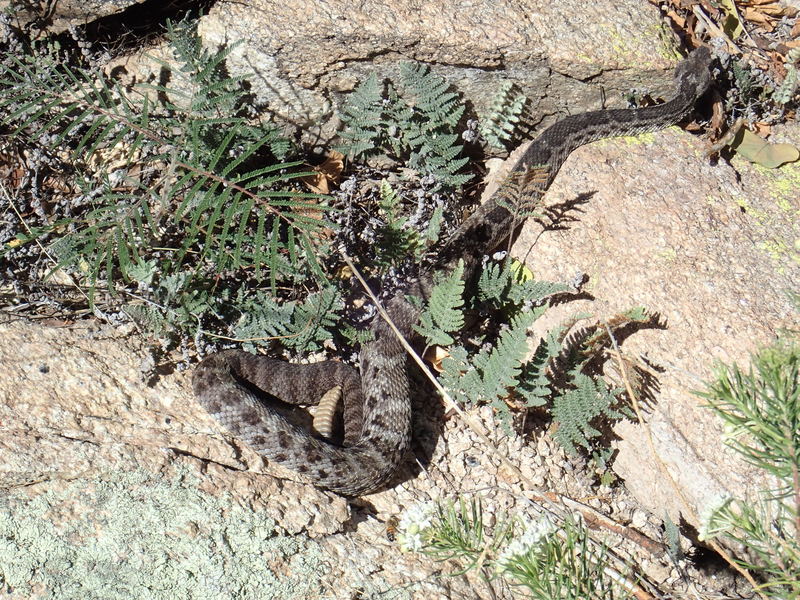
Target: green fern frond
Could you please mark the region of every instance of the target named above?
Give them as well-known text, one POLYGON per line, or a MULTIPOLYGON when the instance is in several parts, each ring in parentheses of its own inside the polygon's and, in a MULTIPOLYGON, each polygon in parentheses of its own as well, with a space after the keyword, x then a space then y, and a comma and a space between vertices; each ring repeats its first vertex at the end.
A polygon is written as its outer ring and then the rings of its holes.
POLYGON ((429 245, 435 244, 439 238, 441 227, 443 221, 444 213, 443 207, 440 205, 435 207, 428 224, 423 234, 423 237, 429 245))
POLYGON ((167 274, 160 271, 156 260, 140 260, 136 263, 131 263, 127 275, 133 280, 144 284, 155 292, 153 296, 160 299, 162 303, 148 302, 136 300, 125 305, 122 310, 127 314, 146 331, 160 338, 168 338, 177 327, 191 328, 195 336, 199 335, 199 322, 206 313, 219 311, 220 306, 226 306, 231 299, 227 290, 222 290, 213 296, 209 290, 195 284, 192 280, 191 274, 187 272, 167 274))
POLYGON ((309 295, 304 302, 297 305, 294 312, 292 323, 293 329, 289 332, 290 336, 284 339, 284 344, 299 351, 305 352, 318 350, 322 348, 322 342, 333 337, 332 331, 337 325, 340 319, 339 313, 344 305, 338 290, 332 287, 327 287, 319 292, 309 295))
POLYGON ((543 406, 553 394, 554 387, 549 376, 550 365, 560 355, 562 348, 562 339, 566 332, 564 327, 556 327, 548 332, 540 341, 531 357, 523 367, 520 377, 520 383, 516 390, 517 395, 523 399, 526 406, 530 407, 543 406))
POLYGON ((493 100, 487 114, 483 117, 479 131, 490 146, 499 149, 507 149, 507 144, 512 141, 516 129, 528 99, 517 87, 512 81, 504 81, 493 100))
POLYGON ((788 104, 796 94, 800 80, 798 74, 797 63, 800 63, 800 50, 796 47, 787 53, 785 60, 786 74, 782 83, 773 91, 772 96, 775 101, 779 104, 784 105, 788 104))
POLYGON ((62 64, 49 54, 32 56, 9 56, 6 63, 0 64, 0 113, 4 113, 0 122, 11 130, 11 135, 44 141, 47 149, 57 149, 68 139, 73 140, 72 156, 87 163, 100 148, 113 147, 125 139, 132 149, 140 148, 145 138, 143 131, 147 130, 150 122, 147 100, 142 100, 142 111, 132 109, 133 103, 116 83, 109 81, 96 73, 81 69, 72 69, 62 64))
POLYGON ((457 93, 450 91, 450 84, 442 78, 432 74, 429 67, 420 63, 406 62, 401 64, 401 83, 405 97, 410 100, 413 107, 424 116, 432 131, 447 125, 451 128, 455 127, 463 114, 464 108, 457 93))
POLYGON ((338 292, 330 286, 320 292, 309 295, 304 302, 278 302, 269 294, 261 290, 245 297, 241 296, 236 303, 242 314, 233 328, 234 337, 245 341, 244 347, 252 351, 258 346, 271 347, 277 339, 283 345, 301 352, 307 352, 319 350, 323 341, 333 338, 332 329, 339 321, 338 313, 342 307, 342 299, 338 292))
POLYGON ((456 143, 459 138, 455 130, 464 110, 457 93, 450 90, 450 85, 442 78, 432 73, 429 67, 415 63, 402 63, 399 94, 390 82, 384 88, 373 74, 355 89, 346 99, 340 111, 340 117, 345 127, 340 134, 344 142, 339 148, 352 156, 362 156, 382 152, 401 160, 424 175, 434 177, 434 190, 444 187, 452 189, 464 184, 471 176, 459 172, 467 162, 467 158, 459 158, 463 146, 456 143))
POLYGON ((379 267, 386 267, 398 264, 409 256, 419 256, 424 246, 417 231, 407 226, 408 219, 402 216, 400 197, 386 180, 382 180, 379 189, 379 208, 385 224, 377 230, 380 251, 377 256, 376 262, 379 267))
POLYGON ((547 298, 551 296, 568 292, 575 292, 575 288, 568 284, 557 282, 550 282, 531 279, 513 284, 508 291, 507 297, 510 302, 517 305, 521 305, 525 303, 539 303, 547 298))
POLYGON ((540 309, 521 312, 512 319, 509 328, 502 332, 494 348, 490 352, 482 351, 474 358, 474 364, 481 373, 483 382, 482 393, 489 399, 501 398, 508 395, 511 388, 515 387, 521 372, 522 364, 529 352, 527 341, 527 331, 544 311, 540 309))
POLYGON ((484 302, 489 302, 498 307, 506 308, 510 305, 520 307, 526 303, 530 305, 539 303, 550 296, 561 293, 575 291, 571 285, 555 282, 549 282, 524 278, 520 264, 512 261, 487 262, 480 274, 478 282, 478 299, 484 302))
POLYGON ((279 303, 272 295, 257 289, 254 293, 247 295, 242 290, 237 299, 236 304, 241 313, 232 330, 233 337, 243 341, 243 348, 254 353, 257 346, 268 347, 277 339, 282 339, 286 336, 291 335, 293 328, 293 316, 296 304, 292 302, 279 303))
POLYGON ((506 400, 519 383, 523 365, 529 350, 527 343, 527 330, 544 311, 543 306, 536 309, 522 312, 512 319, 510 326, 502 332, 495 346, 481 349, 470 361, 465 350, 459 347, 451 348, 450 355, 442 361, 443 372, 441 376, 442 383, 456 401, 470 405, 480 402, 487 402, 497 411, 501 424, 509 431, 511 427, 511 414, 506 400))
POLYGON ((376 75, 373 73, 349 95, 340 110, 340 118, 346 127, 339 133, 345 142, 336 148, 352 157, 365 156, 379 152, 384 143, 377 143, 386 136, 389 123, 386 116, 386 106, 383 95, 383 86, 379 83, 376 75))
MULTIPOLYGON (((89 294, 91 300, 94 295, 94 283, 108 274, 119 272, 126 278, 134 262, 140 261, 142 246, 151 243, 155 236, 158 225, 149 205, 153 199, 146 190, 136 189, 135 193, 114 191, 114 186, 106 175, 100 183, 100 193, 93 201, 94 209, 90 210, 78 221, 72 221, 72 225, 79 225, 52 244, 51 249, 58 262, 51 272, 61 268, 71 268, 87 278, 90 283, 89 294)), ((109 291, 115 293, 112 286, 109 291)))
POLYGON ((481 271, 478 281, 478 299, 483 302, 489 302, 501 304, 507 295, 512 284, 513 274, 511 269, 507 268, 505 263, 497 262, 487 262, 481 271))
POLYGON ((601 432, 590 424, 599 417, 618 419, 624 416, 613 408, 617 400, 617 396, 607 388, 604 381, 594 379, 582 373, 575 373, 572 382, 575 387, 564 392, 554 397, 552 412, 554 420, 559 424, 553 437, 566 449, 572 453, 577 452, 577 445, 589 450, 591 446, 591 440, 600 436, 601 432))
POLYGON ((402 63, 401 68, 401 83, 404 97, 413 109, 413 119, 409 118, 407 126, 401 126, 407 144, 411 150, 408 162, 410 166, 433 176, 439 184, 452 188, 462 185, 471 178, 468 174, 456 174, 467 162, 467 158, 457 159, 463 146, 455 144, 459 137, 453 131, 463 114, 464 108, 457 93, 450 91, 450 85, 446 80, 432 73, 428 66, 417 63, 402 63))
POLYGON ((374 340, 374 334, 371 329, 365 329, 357 328, 350 324, 342 322, 340 326, 339 332, 349 345, 354 346, 360 346, 374 340))
POLYGON ((427 345, 449 346, 455 341, 450 334, 460 330, 464 324, 464 319, 462 309, 464 302, 463 296, 464 288, 463 274, 464 265, 461 260, 454 271, 448 275, 438 274, 435 278, 435 284, 431 292, 428 306, 421 314, 419 324, 413 327, 421 335, 425 337, 427 345))

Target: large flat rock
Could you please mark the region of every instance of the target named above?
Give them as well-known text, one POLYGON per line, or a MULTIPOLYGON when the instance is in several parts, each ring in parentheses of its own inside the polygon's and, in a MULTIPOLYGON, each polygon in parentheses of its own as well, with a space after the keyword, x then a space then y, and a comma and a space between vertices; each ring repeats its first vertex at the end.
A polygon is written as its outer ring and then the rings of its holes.
MULTIPOLYGON (((782 328, 798 328, 798 314, 787 293, 800 282, 800 219, 800 167, 794 164, 772 172, 740 160, 711 163, 705 155, 705 142, 675 129, 655 134, 599 142, 574 151, 546 196, 546 204, 570 203, 580 197, 562 231, 544 231, 529 221, 513 249, 516 255, 523 256, 538 278, 572 281, 578 271, 589 276, 587 290, 596 299, 569 303, 548 312, 537 326, 552 326, 574 313, 587 311, 604 320, 637 305, 659 313, 667 328, 639 331, 626 341, 622 350, 653 365, 657 388, 652 408, 645 412, 645 425, 626 422, 617 427, 619 453, 614 466, 634 495, 659 516, 666 510, 697 525, 697 516, 715 495, 754 493, 763 482, 758 473, 723 445, 723 425, 694 393, 712 374, 715 361, 748 365, 750 353, 774 340, 782 328), (649 429, 658 457, 653 456, 646 438, 649 429)), ((784 128, 785 140, 800 143, 800 127, 784 128)))

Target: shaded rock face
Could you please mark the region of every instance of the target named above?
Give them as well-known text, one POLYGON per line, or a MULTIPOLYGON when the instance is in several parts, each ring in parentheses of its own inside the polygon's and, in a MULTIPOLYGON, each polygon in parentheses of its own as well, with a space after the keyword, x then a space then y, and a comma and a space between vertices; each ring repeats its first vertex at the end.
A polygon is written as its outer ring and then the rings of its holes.
POLYGON ((253 91, 287 121, 330 136, 330 102, 374 73, 396 79, 401 61, 414 60, 434 64, 436 72, 454 83, 479 108, 487 107, 498 88, 498 75, 513 80, 534 103, 534 112, 541 117, 560 113, 568 106, 573 112, 598 101, 597 89, 580 81, 589 79, 606 86, 610 95, 634 86, 659 86, 670 81, 662 77, 676 59, 672 43, 659 35, 658 10, 645 3, 627 0, 613 8, 571 0, 555 3, 537 0, 520 3, 481 0, 467 5, 457 2, 422 3, 415 0, 391 2, 366 1, 357 5, 341 0, 310 7, 306 2, 257 0, 246 5, 233 2, 219 2, 201 22, 199 32, 210 46, 241 42, 233 54, 236 74, 255 73, 253 91))
MULTIPOLYGON (((453 82, 479 110, 489 106, 503 79, 512 80, 532 101, 532 114, 549 125, 557 116, 599 106, 604 92, 610 99, 633 88, 645 88, 663 96, 671 82, 670 72, 677 56, 672 39, 660 22, 658 8, 637 0, 622 0, 615 5, 585 3, 578 0, 530 0, 522 3, 481 0, 466 6, 456 1, 423 3, 413 0, 382 2, 371 0, 357 4, 336 0, 321 5, 304 1, 275 2, 259 0, 248 3, 217 1, 200 20, 198 31, 209 48, 236 45, 226 63, 233 75, 246 75, 258 102, 267 104, 277 120, 302 132, 307 140, 327 142, 339 124, 332 111, 341 94, 349 91, 371 74, 397 79, 401 61, 415 60, 432 64, 438 74, 453 82)), ((181 13, 167 14, 161 2, 115 2, 63 3, 15 10, 11 22, 20 27, 34 21, 47 32, 62 33, 65 29, 86 24, 86 32, 109 42, 115 30, 131 54, 116 59, 108 67, 126 71, 130 81, 159 81, 161 66, 131 46, 128 38, 169 18, 178 19, 181 13)), ((147 55, 162 56, 163 46, 148 49, 147 55)), ((183 0, 168 6, 191 5, 183 0)))
POLYGON ((33 23, 37 29, 44 28, 50 32, 59 33, 70 27, 80 26, 109 16, 121 14, 127 9, 138 4, 137 0, 66 0, 55 3, 34 1, 17 3, 3 0, 0 5, 3 10, 9 12, 15 22, 27 24, 33 23))
MULTIPOLYGON (((639 304, 663 315, 667 329, 638 332, 622 348, 658 367, 658 388, 644 426, 625 422, 617 428, 619 454, 614 466, 634 497, 660 517, 664 511, 692 522, 711 496, 726 490, 741 496, 756 482, 754 473, 721 445, 721 427, 692 393, 711 372, 713 359, 746 363, 748 354, 792 322, 793 310, 783 292, 800 280, 794 240, 800 239, 795 216, 800 175, 796 166, 768 174, 738 162, 711 164, 703 156, 703 143, 676 129, 640 138, 597 143, 575 152, 545 198, 550 205, 590 198, 575 207, 565 230, 542 232, 533 221, 524 227, 513 251, 542 279, 573 281, 576 272, 587 273, 592 300, 549 311, 539 325, 552 325, 583 309, 605 318, 639 304), (657 456, 652 455, 644 432, 650 429, 657 456)), ((427 472, 357 506, 279 475, 248 449, 224 436, 193 400, 187 374, 166 375, 150 387, 142 379, 144 349, 113 330, 82 327, 58 329, 17 322, 0 324, 0 486, 3 490, 0 532, 7 532, 9 518, 22 536, 21 514, 52 524, 95 510, 107 485, 120 493, 121 510, 133 510, 129 498, 168 493, 200 511, 194 521, 207 519, 208 529, 194 529, 190 518, 163 522, 191 536, 227 535, 225 517, 240 519, 262 535, 304 534, 319 540, 307 561, 321 560, 329 571, 317 582, 328 597, 348 597, 350 589, 380 591, 386 583, 424 582, 408 593, 420 597, 475 597, 468 583, 432 578, 437 567, 398 556, 395 545, 382 540, 381 522, 417 500, 498 486, 525 487, 497 468, 476 438, 453 418, 446 423, 427 472), (376 578, 377 564, 400 565, 376 578)), ((591 4, 580 1, 476 2, 465 8, 461 2, 264 2, 218 2, 201 21, 200 32, 209 46, 242 41, 228 61, 233 74, 250 73, 255 92, 288 123, 328 135, 333 131, 332 102, 372 72, 396 77, 401 60, 429 61, 478 105, 486 104, 504 78, 515 80, 534 101, 534 111, 546 123, 564 112, 600 107, 600 83, 611 100, 630 87, 658 84, 666 90, 671 80, 671 43, 662 41, 658 11, 647 3, 630 0, 591 4)), ((532 447, 496 431, 492 441, 520 460, 526 478, 579 498, 578 487, 561 489, 567 479, 546 442, 532 447)), ((60 26, 90 21, 125 4, 105 1, 99 5, 58 3, 60 26)), ((134 78, 144 79, 153 66, 140 56, 129 60, 134 78)), ((256 545, 259 552, 292 553, 289 549, 256 545)), ((796 127, 783 132, 788 141, 800 142, 796 127)))

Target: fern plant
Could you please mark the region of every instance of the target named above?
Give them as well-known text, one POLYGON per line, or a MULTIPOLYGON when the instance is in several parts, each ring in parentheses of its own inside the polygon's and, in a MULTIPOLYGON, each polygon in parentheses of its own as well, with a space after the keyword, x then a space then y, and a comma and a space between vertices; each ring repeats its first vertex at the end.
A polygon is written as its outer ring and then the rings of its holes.
POLYGON ((506 401, 515 387, 519 385, 522 368, 529 350, 527 343, 527 330, 544 311, 544 306, 533 310, 522 311, 512 318, 508 327, 502 331, 496 343, 482 348, 470 358, 462 347, 451 349, 451 356, 442 361, 443 372, 442 377, 443 384, 451 393, 456 400, 466 403, 489 402, 497 411, 501 424, 507 429, 511 428, 511 413, 506 401))
MULTIPOLYGON (((30 53, 6 56, 0 65, 0 124, 14 136, 48 152, 67 152, 82 194, 73 204, 84 208, 69 218, 58 221, 64 233, 49 246, 59 269, 68 269, 87 285, 92 303, 98 287, 114 294, 136 283, 146 299, 145 306, 130 310, 158 331, 174 323, 200 331, 204 315, 216 320, 225 311, 222 297, 210 292, 214 282, 243 273, 269 287, 274 296, 283 283, 316 278, 318 287, 328 286, 318 259, 326 254, 320 231, 331 224, 321 218, 329 208, 322 196, 300 191, 298 178, 308 175, 300 161, 284 161, 291 147, 275 128, 255 121, 240 79, 227 75, 224 62, 232 47, 211 52, 203 48, 192 22, 169 24, 167 35, 176 63, 161 62, 171 74, 170 85, 140 85, 128 90, 96 69, 70 66, 57 45, 34 47, 30 53)), ((35 238, 28 230, 4 246, 6 256, 35 238)), ((54 229, 40 228, 42 235, 52 233, 54 229)))
POLYGON ((408 257, 418 258, 425 246, 418 232, 413 228, 409 226, 409 219, 402 214, 399 195, 386 180, 382 180, 379 189, 379 212, 385 224, 377 230, 378 237, 377 241, 379 250, 376 260, 377 266, 386 267, 399 264, 403 260, 408 257))
MULTIPOLYGON (((625 312, 615 315, 606 322, 599 322, 567 335, 573 325, 577 320, 586 318, 590 315, 576 315, 571 323, 563 324, 559 330, 560 352, 545 362, 550 373, 550 386, 553 418, 560 425, 553 436, 568 452, 576 453, 578 446, 593 453, 600 463, 605 463, 602 449, 598 447, 597 440, 603 433, 594 426, 600 422, 612 422, 634 415, 626 404, 622 387, 611 385, 606 378, 599 378, 595 374, 606 357, 606 351, 614 345, 612 337, 627 327, 648 327, 657 322, 657 315, 652 315, 643 307, 635 307, 625 312)), ((637 396, 646 393, 644 381, 640 376, 640 364, 629 356, 620 355, 627 378, 637 396)), ((552 345, 552 339, 545 344, 552 345)))
MULTIPOLYGON (((306 176, 299 161, 285 161, 292 147, 274 128, 256 121, 241 79, 228 76, 224 60, 233 48, 210 51, 203 47, 192 24, 185 22, 167 27, 175 62, 161 62, 172 75, 169 84, 141 85, 129 91, 95 69, 67 66, 57 45, 6 57, 0 67, 0 105, 3 126, 18 138, 52 152, 68 152, 80 193, 72 216, 23 231, 2 250, 10 255, 40 236, 60 235, 50 246, 60 269, 70 270, 88 286, 93 301, 97 290, 125 296, 125 311, 161 337, 180 330, 201 345, 203 339, 236 339, 253 349, 278 341, 293 352, 316 350, 338 330, 348 339, 364 341, 364 334, 339 324, 343 304, 341 292, 327 279, 321 261, 327 254, 325 228, 336 228, 323 216, 330 210, 324 197, 300 191, 298 178, 306 176)), ((529 357, 527 330, 544 310, 544 300, 571 287, 522 278, 512 267, 489 262, 480 276, 477 298, 465 300, 461 270, 441 277, 417 328, 432 344, 452 346, 441 378, 463 403, 489 402, 508 428, 511 421, 510 402, 529 407, 552 403, 557 420, 564 421, 564 444, 588 447, 595 430, 589 423, 603 414, 609 418, 612 393, 584 371, 587 356, 571 364, 566 383, 554 381, 554 364, 563 357, 564 332, 551 333, 529 357), (482 348, 470 353, 458 344, 465 310, 481 306, 506 314, 509 325, 484 336, 482 348)), ((457 94, 425 65, 403 64, 397 85, 370 77, 352 93, 342 110, 343 136, 352 155, 364 155, 377 149, 394 155, 433 180, 435 187, 457 187, 466 181, 456 129, 465 110, 457 94)), ((379 191, 378 267, 395 267, 407 256, 417 259, 437 238, 444 213, 441 204, 427 214, 427 226, 411 227, 418 215, 403 215, 400 194, 384 180, 379 191)), ((501 196, 521 219, 536 209, 537 193, 527 202, 526 191, 547 179, 547 172, 532 170, 502 187, 501 196)))
POLYGON ((460 330, 464 325, 463 313, 461 309, 464 303, 463 296, 464 288, 463 273, 464 267, 463 262, 459 262, 457 268, 449 275, 437 273, 434 279, 435 284, 431 292, 427 307, 420 315, 419 324, 413 328, 420 334, 425 337, 428 345, 439 345, 446 346, 451 344, 455 341, 451 334, 460 330))
POLYGON ((482 119, 479 129, 480 133, 490 146, 500 150, 508 149, 507 145, 512 141, 514 133, 521 119, 522 114, 528 99, 517 87, 512 81, 505 81, 498 90, 486 114, 482 119))
POLYGON ((463 147, 457 143, 456 127, 464 111, 458 96, 444 79, 432 73, 429 67, 415 63, 402 63, 400 73, 399 90, 390 82, 381 85, 375 75, 371 75, 348 96, 340 111, 340 117, 345 126, 340 134, 344 142, 340 149, 353 157, 361 157, 383 152, 407 164, 432 180, 434 189, 444 188, 449 189, 457 188, 467 182, 471 176, 459 172, 467 162, 467 157, 459 157, 463 147))
MULTIPOLYGON (((598 361, 611 343, 603 323, 584 329, 579 336, 569 334, 574 323, 589 315, 577 315, 572 322, 554 328, 547 332, 532 351, 528 344, 528 330, 545 311, 547 297, 575 290, 566 284, 539 281, 524 276, 522 269, 509 262, 504 264, 488 262, 481 271, 475 296, 471 302, 464 302, 460 270, 441 278, 433 289, 417 330, 431 344, 447 346, 448 354, 441 362, 441 382, 455 400, 463 404, 488 403, 493 407, 503 427, 510 431, 513 417, 512 408, 547 407, 557 427, 554 437, 567 451, 576 452, 579 447, 596 454, 599 450, 596 440, 602 434, 595 425, 602 421, 616 421, 630 414, 621 403, 621 389, 610 386, 590 365, 598 361), (486 337, 478 350, 470 351, 458 344, 453 334, 462 328, 464 308, 493 305, 508 315, 508 325, 501 325, 496 339, 486 337)), ((653 318, 643 309, 635 309, 611 319, 612 332, 628 325, 647 323, 653 318)))
POLYGON ((279 340, 285 347, 300 351, 316 351, 320 349, 322 342, 333 337, 332 329, 338 324, 342 301, 341 296, 335 288, 327 287, 319 292, 311 294, 303 301, 277 302, 273 296, 260 289, 251 294, 242 294, 236 305, 241 314, 235 324, 233 330, 235 337, 244 341, 244 348, 253 351, 258 347, 270 347, 275 340, 279 340))

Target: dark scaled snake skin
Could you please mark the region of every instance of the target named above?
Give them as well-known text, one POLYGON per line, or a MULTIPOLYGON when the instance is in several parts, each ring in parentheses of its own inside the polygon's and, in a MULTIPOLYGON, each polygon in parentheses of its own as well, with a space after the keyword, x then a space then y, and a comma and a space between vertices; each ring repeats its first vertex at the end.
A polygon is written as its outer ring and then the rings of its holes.
MULTIPOLYGON (((204 408, 230 433, 264 457, 297 472, 315 485, 350 497, 371 492, 388 482, 410 445, 411 404, 406 351, 382 317, 376 315, 371 326, 375 340, 363 345, 360 354, 360 375, 352 368, 332 360, 304 366, 233 350, 210 355, 196 369, 193 379, 194 393, 204 408), (287 403, 313 405, 334 386, 341 386, 344 409, 344 440, 341 446, 325 441, 293 425, 257 397, 256 388, 287 403)), ((549 127, 524 152, 506 176, 529 198, 539 198, 548 188, 565 159, 577 147, 599 139, 658 130, 681 121, 691 113, 697 100, 711 84, 711 52, 706 48, 699 48, 677 66, 675 73, 676 95, 666 103, 638 109, 601 110, 566 117, 549 127)), ((482 259, 508 237, 519 223, 499 199, 504 186, 469 217, 441 249, 438 260, 385 303, 385 310, 402 335, 413 342, 417 336, 413 329, 420 312, 405 300, 406 293, 427 298, 434 272, 451 270, 462 259, 465 265, 465 280, 470 281, 480 267, 482 259)))

